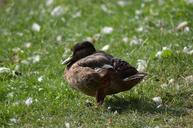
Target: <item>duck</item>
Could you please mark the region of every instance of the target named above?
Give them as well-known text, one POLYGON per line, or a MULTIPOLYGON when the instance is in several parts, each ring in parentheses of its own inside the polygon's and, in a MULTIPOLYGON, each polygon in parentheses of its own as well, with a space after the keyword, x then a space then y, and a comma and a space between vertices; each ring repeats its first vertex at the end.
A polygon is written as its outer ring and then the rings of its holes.
POLYGON ((89 96, 95 97, 98 105, 102 105, 106 96, 129 90, 139 83, 148 74, 143 72, 138 72, 136 68, 132 66, 127 62, 119 58, 113 56, 103 51, 97 51, 94 46, 90 41, 84 41, 74 45, 72 49, 72 54, 65 60, 63 62, 66 66, 65 70, 64 71, 64 78, 71 87, 75 89, 80 91, 89 96))

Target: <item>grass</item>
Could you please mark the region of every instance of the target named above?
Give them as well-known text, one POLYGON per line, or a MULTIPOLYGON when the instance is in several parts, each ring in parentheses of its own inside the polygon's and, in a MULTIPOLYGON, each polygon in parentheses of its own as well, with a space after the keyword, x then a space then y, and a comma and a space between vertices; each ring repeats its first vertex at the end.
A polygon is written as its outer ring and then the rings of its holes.
POLYGON ((0 67, 6 67, 15 71, 15 67, 19 67, 18 71, 21 75, 14 75, 11 73, 0 74, 0 127, 65 127, 67 122, 72 127, 128 127, 132 128, 141 127, 147 128, 162 127, 184 127, 189 128, 193 126, 193 86, 185 81, 185 77, 193 74, 193 66, 192 56, 182 52, 184 47, 191 46, 193 41, 192 21, 193 13, 192 14, 193 5, 183 0, 174 1, 174 0, 161 1, 146 0, 126 1, 128 4, 122 7, 117 4, 117 0, 113 0, 109 2, 102 0, 83 0, 79 1, 71 0, 57 0, 49 6, 46 5, 44 0, 37 1, 17 0, 4 2, 0 7, 0 67), (102 107, 97 108, 95 104, 95 99, 70 88, 63 78, 64 65, 61 65, 61 60, 69 55, 69 50, 74 44, 94 35, 101 32, 101 29, 106 26, 112 27, 114 31, 110 34, 102 35, 99 39, 95 39, 95 45, 98 50, 108 43, 110 46, 108 53, 121 58, 136 66, 137 60, 142 58, 148 62, 146 70, 149 75, 145 81, 141 83, 130 91, 120 93, 115 96, 109 96, 102 107), (128 37, 131 41, 134 36, 143 40, 143 44, 130 46, 129 43, 124 43, 121 38, 128 37), (183 21, 187 21, 190 31, 186 32, 180 31, 174 31, 175 27, 183 21), (64 12, 61 16, 55 17, 50 14, 54 7, 59 5, 64 7, 64 12), (171 49, 170 54, 166 54, 159 59, 154 56, 160 50, 165 46, 171 49), (156 103, 151 99, 157 96, 161 96, 163 103, 162 107, 158 108, 156 103), (31 27, 36 21, 41 27, 39 32, 32 31, 31 27), (175 83, 165 88, 161 88, 160 84, 167 83, 170 79, 174 79, 175 83), (33 63, 28 58, 36 55, 40 56, 40 61, 33 63), (25 106, 25 102, 30 96, 34 101, 30 106, 25 106), (141 26, 144 27, 146 32, 138 32, 135 30, 141 26), (105 5, 108 9, 106 13, 101 9, 101 5, 105 5), (73 18, 72 16, 80 11, 82 16, 73 18), (24 46, 26 42, 31 42, 31 47, 27 48, 24 46), (62 41, 56 41, 58 35, 62 36, 62 41), (12 48, 20 48, 20 50, 14 52, 12 48), (30 61, 30 64, 24 64, 24 60, 30 61), (43 80, 39 83, 38 78, 42 76, 43 80), (89 101, 91 105, 85 102, 89 101))

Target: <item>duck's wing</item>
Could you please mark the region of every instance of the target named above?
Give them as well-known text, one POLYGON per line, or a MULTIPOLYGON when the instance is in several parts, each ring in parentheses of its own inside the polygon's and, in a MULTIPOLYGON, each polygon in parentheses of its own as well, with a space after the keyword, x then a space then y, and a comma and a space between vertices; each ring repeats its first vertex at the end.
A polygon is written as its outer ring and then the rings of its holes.
POLYGON ((110 55, 105 53, 106 52, 97 52, 93 54, 82 59, 77 62, 79 66, 85 67, 89 67, 96 70, 110 70, 116 72, 120 77, 122 79, 126 78, 133 75, 137 74, 138 72, 135 68, 125 61, 122 60, 118 58, 116 58, 110 55))
POLYGON ((79 66, 93 68, 91 69, 105 68, 103 69, 108 68, 106 69, 111 68, 113 69, 112 61, 110 60, 112 60, 112 56, 107 54, 103 52, 97 52, 93 54, 79 60, 77 63, 79 66))
POLYGON ((118 58, 112 58, 112 64, 114 68, 115 71, 119 73, 121 78, 123 79, 134 75, 138 73, 138 72, 135 67, 131 66, 130 64, 125 61, 122 60, 118 58))

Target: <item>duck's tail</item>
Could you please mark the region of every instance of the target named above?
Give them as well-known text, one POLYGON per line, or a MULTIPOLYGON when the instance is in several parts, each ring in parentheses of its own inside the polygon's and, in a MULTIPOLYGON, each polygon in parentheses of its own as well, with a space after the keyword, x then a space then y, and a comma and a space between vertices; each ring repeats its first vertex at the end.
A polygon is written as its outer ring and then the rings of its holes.
POLYGON ((136 74, 131 76, 123 79, 123 82, 126 83, 127 87, 125 88, 128 90, 135 86, 136 85, 141 81, 143 80, 143 78, 148 74, 146 73, 138 73, 136 74))

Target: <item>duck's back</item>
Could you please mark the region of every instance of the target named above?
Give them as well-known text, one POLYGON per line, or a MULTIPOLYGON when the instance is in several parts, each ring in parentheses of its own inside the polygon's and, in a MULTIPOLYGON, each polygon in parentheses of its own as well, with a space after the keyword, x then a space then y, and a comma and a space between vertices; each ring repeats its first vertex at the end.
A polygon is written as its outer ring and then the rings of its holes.
POLYGON ((134 75, 138 73, 138 71, 128 63, 127 62, 122 60, 118 58, 116 58, 110 55, 105 53, 106 52, 97 52, 84 58, 78 61, 77 64, 83 67, 89 67, 93 69, 99 68, 103 68, 105 64, 106 65, 109 65, 109 67, 111 66, 114 71, 119 74, 120 78, 124 79, 124 78, 134 75))

